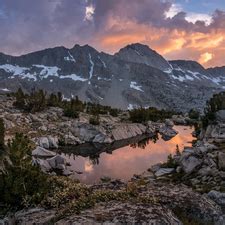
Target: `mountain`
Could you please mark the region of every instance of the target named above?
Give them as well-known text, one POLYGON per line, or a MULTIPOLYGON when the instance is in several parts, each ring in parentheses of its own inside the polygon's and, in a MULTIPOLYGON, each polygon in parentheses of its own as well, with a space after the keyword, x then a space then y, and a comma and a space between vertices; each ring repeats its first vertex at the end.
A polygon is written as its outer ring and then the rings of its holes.
POLYGON ((114 55, 110 55, 96 50, 88 45, 82 46, 76 45, 70 49, 63 47, 59 47, 47 49, 16 57, 7 55, 0 53, 0 88, 1 92, 16 91, 20 86, 26 91, 30 91, 34 88, 39 89, 43 89, 49 92, 62 92, 65 99, 69 99, 77 95, 84 101, 90 101, 124 109, 129 109, 141 106, 145 107, 154 106, 154 107, 171 109, 179 111, 187 111, 192 108, 196 108, 202 110, 207 100, 215 93, 224 90, 225 86, 225 67, 206 69, 197 62, 181 60, 173 61, 168 61, 155 51, 145 45, 139 44, 133 44, 127 46, 114 55))

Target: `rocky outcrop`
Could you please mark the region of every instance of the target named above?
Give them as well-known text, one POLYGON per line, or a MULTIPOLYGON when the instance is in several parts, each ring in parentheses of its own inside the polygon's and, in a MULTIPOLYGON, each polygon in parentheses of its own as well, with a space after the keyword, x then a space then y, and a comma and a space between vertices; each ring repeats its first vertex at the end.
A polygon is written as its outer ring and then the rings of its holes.
MULTIPOLYGON (((224 152, 225 135, 224 130, 225 124, 221 123, 208 126, 206 130, 201 132, 201 139, 192 147, 185 147, 182 153, 174 156, 172 160, 173 164, 169 166, 172 166, 175 172, 173 173, 163 174, 163 177, 171 178, 177 181, 177 177, 179 177, 178 182, 182 182, 191 186, 195 189, 200 192, 208 192, 212 190, 224 192, 225 182, 225 150, 224 152)), ((161 178, 157 175, 164 169, 168 170, 167 169, 165 164, 159 165, 152 168, 152 170, 156 177, 161 178)))
MULTIPOLYGON (((142 176, 127 184, 117 181, 113 181, 88 187, 94 192, 101 193, 101 192, 112 191, 116 194, 117 192, 132 189, 136 190, 136 196, 129 200, 114 200, 97 203, 93 208, 82 210, 79 214, 69 213, 59 217, 57 212, 61 209, 43 209, 39 208, 22 211, 16 213, 13 218, 18 224, 47 224, 54 221, 54 224, 62 225, 77 224, 144 224, 148 223, 153 224, 172 224, 183 225, 187 220, 191 224, 211 224, 220 225, 224 224, 225 218, 221 208, 214 199, 218 196, 218 193, 214 193, 204 196, 196 192, 184 185, 178 185, 168 184, 158 181, 150 181, 148 176, 142 176)), ((69 202, 71 203, 73 196, 70 196, 71 200, 69 202)), ((5 218, 5 222, 10 220, 5 218)))
POLYGON ((121 122, 122 119, 125 120, 124 115, 126 114, 126 121, 128 117, 126 113, 121 114, 117 117, 113 117, 109 115, 100 115, 100 124, 96 126, 89 123, 90 114, 80 113, 79 119, 68 118, 63 116, 63 109, 51 107, 44 111, 33 114, 29 113, 23 113, 17 110, 12 106, 13 102, 13 99, 6 96, 2 97, 2 103, 0 107, 3 111, 1 115, 4 119, 7 139, 15 135, 18 128, 20 132, 24 133, 39 146, 46 149, 57 149, 61 145, 77 145, 85 143, 94 143, 109 144, 113 142, 132 138, 137 136, 144 135, 151 137, 155 135, 158 131, 166 141, 174 137, 177 133, 173 128, 173 120, 166 120, 165 123, 155 123, 149 122, 144 125, 142 124, 127 122, 121 122))
POLYGON ((59 155, 54 152, 47 150, 39 146, 34 150, 32 152, 32 157, 33 155, 32 163, 34 166, 38 166, 44 173, 55 175, 57 174, 61 175, 68 176, 72 174, 72 170, 71 172, 68 167, 69 164, 63 156, 59 155))
POLYGON ((134 137, 140 135, 142 135, 146 133, 146 127, 144 125, 140 124, 120 124, 122 125, 115 126, 112 130, 112 136, 113 140, 117 141, 134 137))

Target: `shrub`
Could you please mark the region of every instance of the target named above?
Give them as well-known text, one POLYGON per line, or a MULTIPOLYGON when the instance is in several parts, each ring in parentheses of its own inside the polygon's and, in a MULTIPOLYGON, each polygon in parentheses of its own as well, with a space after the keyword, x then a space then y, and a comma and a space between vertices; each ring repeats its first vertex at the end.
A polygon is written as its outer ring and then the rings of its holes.
POLYGON ((40 171, 38 167, 32 166, 32 162, 31 151, 30 143, 27 137, 26 137, 21 134, 16 134, 15 138, 10 142, 9 142, 7 146, 11 163, 6 166, 7 173, 0 174, 0 198, 3 203, 11 208, 20 209, 18 208, 26 207, 31 205, 40 203, 44 196, 48 191, 48 186, 47 177, 40 171))
POLYGON ((171 111, 161 110, 158 109, 153 107, 151 107, 147 109, 143 108, 140 108, 129 111, 130 119, 133 122, 142 123, 140 122, 152 121, 156 122, 160 120, 164 120, 168 118, 171 118, 175 113, 171 111))
POLYGON ((46 93, 42 90, 37 91, 32 91, 32 93, 30 95, 26 94, 23 93, 22 89, 18 89, 18 90, 14 95, 16 99, 16 100, 13 105, 18 108, 32 113, 41 111, 45 109, 47 105, 46 93))
POLYGON ((70 107, 64 110, 64 116, 72 118, 79 118, 79 112, 75 111, 70 107))
POLYGON ((189 114, 188 114, 190 119, 198 120, 200 116, 200 114, 197 110, 193 109, 192 108, 189 112, 189 114))
POLYGON ((110 115, 114 117, 117 117, 119 112, 119 111, 120 110, 116 109, 111 108, 109 111, 110 115))
POLYGON ((216 118, 215 113, 220 110, 225 110, 225 92, 222 92, 218 94, 214 94, 212 98, 208 101, 207 101, 205 110, 204 111, 205 114, 204 115, 201 119, 202 123, 202 127, 205 128, 211 123, 214 123, 216 118))
POLYGON ((99 125, 100 124, 100 120, 99 115, 94 115, 90 117, 89 122, 90 124, 95 125, 99 125))

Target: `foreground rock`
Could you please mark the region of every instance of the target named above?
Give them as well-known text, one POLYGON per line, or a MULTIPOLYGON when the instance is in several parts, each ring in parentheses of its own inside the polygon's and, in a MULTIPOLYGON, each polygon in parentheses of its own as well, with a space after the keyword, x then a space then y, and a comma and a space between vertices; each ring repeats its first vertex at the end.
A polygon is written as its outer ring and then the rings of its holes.
POLYGON ((149 181, 148 177, 141 177, 135 181, 126 184, 114 181, 89 187, 94 191, 104 191, 104 192, 113 190, 114 194, 119 191, 130 190, 134 191, 134 196, 127 200, 110 200, 106 202, 100 202, 90 209, 82 210, 79 214, 71 213, 64 214, 63 216, 58 217, 61 208, 48 210, 42 209, 30 209, 32 210, 18 212, 15 216, 14 220, 19 224, 44 224, 52 223, 60 225, 79 224, 147 224, 176 224, 180 225, 189 222, 189 224, 211 224, 220 225, 224 224, 225 220, 221 207, 207 196, 196 193, 185 185, 179 185, 167 184, 157 181, 149 181))

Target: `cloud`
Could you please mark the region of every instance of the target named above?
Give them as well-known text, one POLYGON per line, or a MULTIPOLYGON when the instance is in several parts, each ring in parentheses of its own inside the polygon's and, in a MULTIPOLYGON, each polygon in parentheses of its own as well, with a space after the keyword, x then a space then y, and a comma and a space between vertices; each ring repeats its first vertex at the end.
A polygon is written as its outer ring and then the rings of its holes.
POLYGON ((177 15, 179 13, 183 11, 183 9, 181 5, 179 4, 172 4, 167 12, 166 10, 164 14, 166 18, 170 18, 170 19, 177 15))
POLYGON ((0 25, 1 29, 0 38, 0 51, 10 54, 20 55, 21 54, 45 48, 63 45, 67 47, 71 47, 75 44, 88 44, 100 50, 113 53, 125 45, 136 42, 147 44, 152 48, 158 51, 164 56, 169 59, 189 59, 201 61, 206 66, 224 65, 223 59, 225 42, 225 12, 217 9, 212 15, 189 12, 185 12, 181 5, 175 4, 174 1, 160 0, 70 0, 63 1, 61 0, 40 0, 36 1, 24 0, 17 1, 11 0, 0 0, 0 25), (206 53, 212 54, 211 60, 202 60, 210 57, 206 53))
POLYGON ((214 54, 210 53, 207 52, 202 54, 201 55, 199 59, 199 62, 203 64, 204 64, 210 61, 211 59, 212 61, 213 55, 214 54))
POLYGON ((87 6, 86 7, 85 17, 84 20, 88 21, 92 21, 93 19, 93 17, 95 10, 94 6, 92 4, 87 6))
POLYGON ((207 26, 209 26, 212 22, 212 16, 211 16, 207 14, 193 13, 189 13, 186 17, 185 19, 189 22, 194 23, 196 23, 198 21, 204 21, 207 26))

